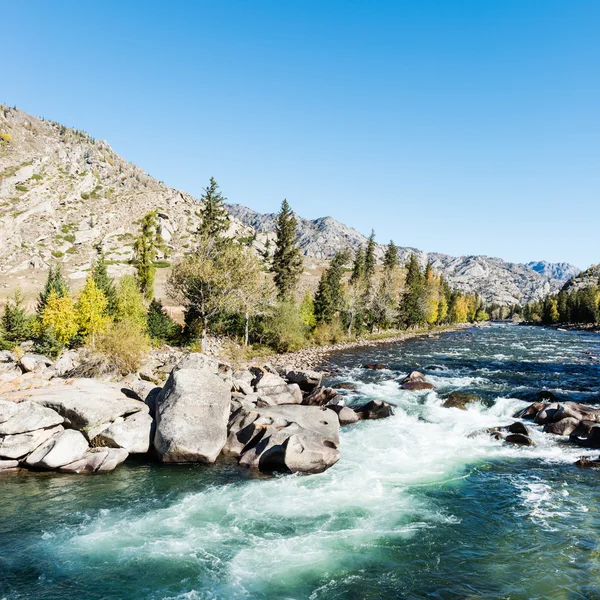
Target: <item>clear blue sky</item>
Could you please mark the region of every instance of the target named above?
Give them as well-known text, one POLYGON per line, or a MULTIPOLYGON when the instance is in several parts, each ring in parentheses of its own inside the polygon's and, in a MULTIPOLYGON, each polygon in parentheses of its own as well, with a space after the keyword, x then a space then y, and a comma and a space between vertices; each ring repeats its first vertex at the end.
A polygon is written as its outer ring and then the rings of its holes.
POLYGON ((116 151, 167 184, 199 196, 210 176, 215 176, 227 198, 263 212, 277 211, 284 196, 303 217, 333 216, 367 234, 373 226, 378 240, 453 254, 488 254, 519 262, 533 260, 569 261, 583 268, 600 260, 600 1, 568 0, 310 1, 306 0, 182 2, 83 2, 18 0, 0 5, 3 57, 0 73, 0 101, 89 132, 94 137, 108 140, 116 151))

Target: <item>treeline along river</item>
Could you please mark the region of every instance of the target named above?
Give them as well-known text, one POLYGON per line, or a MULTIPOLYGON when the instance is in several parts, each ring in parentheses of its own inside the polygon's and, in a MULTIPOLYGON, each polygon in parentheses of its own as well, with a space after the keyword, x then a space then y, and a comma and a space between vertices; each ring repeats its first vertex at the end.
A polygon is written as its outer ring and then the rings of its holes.
POLYGON ((336 373, 327 383, 352 383, 357 391, 345 392, 348 404, 377 398, 397 405, 393 418, 360 422, 342 430, 341 461, 321 475, 268 477, 254 475, 234 464, 165 466, 143 461, 128 463, 102 476, 17 473, 0 478, 0 598, 52 600, 79 598, 92 600, 252 598, 277 599, 361 599, 366 598, 579 599, 600 598, 600 471, 580 470, 572 464, 582 455, 597 456, 532 426, 533 447, 518 447, 490 438, 485 429, 514 422, 512 415, 545 388, 562 399, 600 404, 600 338, 595 334, 499 325, 368 349, 348 350, 330 358, 336 373), (435 391, 404 391, 398 382, 413 369, 422 370, 436 387, 435 391), (475 392, 482 400, 464 410, 442 408, 443 398, 455 390, 475 392), (371 372, 360 367, 367 362, 385 363, 391 369, 371 372))

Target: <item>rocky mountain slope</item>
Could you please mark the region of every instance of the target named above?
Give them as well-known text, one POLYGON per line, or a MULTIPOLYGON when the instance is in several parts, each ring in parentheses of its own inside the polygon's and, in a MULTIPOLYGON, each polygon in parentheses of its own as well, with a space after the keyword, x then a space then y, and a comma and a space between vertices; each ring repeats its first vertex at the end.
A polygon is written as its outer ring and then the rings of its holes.
MULTIPOLYGON (((96 141, 84 132, 31 116, 17 109, 0 105, 0 285, 16 279, 27 281, 42 277, 49 264, 59 261, 72 281, 84 278, 94 256, 96 246, 101 245, 107 254, 112 275, 118 276, 130 270, 132 247, 141 217, 152 209, 158 209, 162 233, 169 247, 167 260, 173 262, 191 250, 198 221, 198 201, 189 194, 166 186, 116 154, 106 141, 96 141)), ((455 257, 403 248, 400 252, 403 260, 414 250, 423 265, 429 259, 458 289, 480 293, 486 300, 507 304, 526 301, 560 289, 570 265, 548 265, 536 269, 483 256, 455 257)), ((367 241, 362 234, 330 217, 313 220, 299 219, 298 234, 299 244, 313 267, 321 265, 338 250, 349 247, 355 249, 367 241)), ((273 239, 274 215, 262 215, 240 205, 229 205, 233 217, 228 235, 249 240, 258 251, 263 251, 268 238, 273 239)), ((384 247, 378 247, 378 255, 382 256, 384 247)))
POLYGON ((564 285, 562 289, 565 291, 575 291, 589 287, 600 285, 600 265, 592 265, 592 266, 569 279, 564 285))

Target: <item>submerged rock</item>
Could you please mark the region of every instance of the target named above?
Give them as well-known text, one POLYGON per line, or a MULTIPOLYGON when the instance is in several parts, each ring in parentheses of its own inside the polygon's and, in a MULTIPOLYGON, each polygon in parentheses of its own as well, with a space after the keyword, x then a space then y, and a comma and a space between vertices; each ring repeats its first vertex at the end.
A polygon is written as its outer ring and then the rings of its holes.
POLYGON ((373 370, 390 370, 390 367, 386 365, 377 363, 367 363, 369 364, 364 364, 363 367, 364 369, 373 370))

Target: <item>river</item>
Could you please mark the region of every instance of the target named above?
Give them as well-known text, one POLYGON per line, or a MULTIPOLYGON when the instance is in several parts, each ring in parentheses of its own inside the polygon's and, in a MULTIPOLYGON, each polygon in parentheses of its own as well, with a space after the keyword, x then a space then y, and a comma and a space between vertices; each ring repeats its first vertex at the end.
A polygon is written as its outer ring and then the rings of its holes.
POLYGON ((550 389, 562 398, 600 404, 600 337, 595 334, 498 325, 366 349, 343 351, 330 359, 340 371, 329 383, 352 382, 359 388, 346 396, 350 404, 377 397, 398 405, 393 418, 362 422, 342 430, 340 462, 321 475, 270 477, 252 474, 229 461, 208 467, 199 465, 165 466, 138 460, 103 475, 15 474, 0 478, 0 599, 68 600, 209 599, 391 599, 395 598, 472 599, 600 599, 600 472, 577 469, 572 463, 584 452, 559 438, 533 430, 534 448, 514 447, 473 432, 512 422, 511 416, 541 389, 550 389), (440 407, 444 396, 455 389, 476 392, 483 400, 465 411, 440 407), (401 391, 398 381, 413 369, 422 369, 436 386, 436 391, 401 391), (359 367, 366 362, 386 363, 392 369, 372 372, 359 367))

